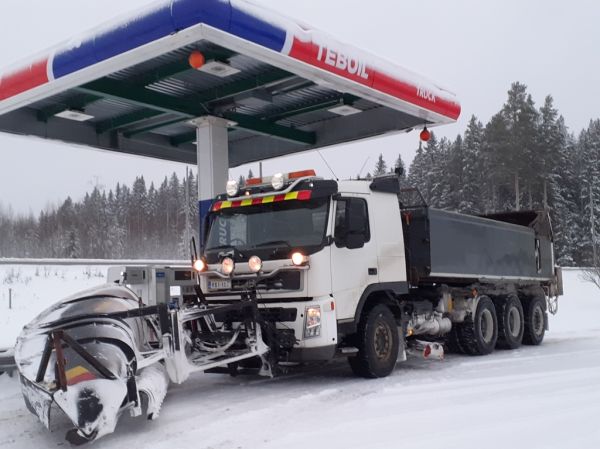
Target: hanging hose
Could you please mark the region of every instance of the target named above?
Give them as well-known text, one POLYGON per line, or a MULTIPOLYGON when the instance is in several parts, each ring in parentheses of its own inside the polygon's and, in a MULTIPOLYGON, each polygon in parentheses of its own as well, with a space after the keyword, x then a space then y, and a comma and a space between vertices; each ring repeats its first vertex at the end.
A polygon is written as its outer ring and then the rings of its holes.
POLYGON ((201 341, 196 341, 196 347, 203 351, 214 353, 227 351, 236 342, 241 330, 241 326, 238 327, 230 341, 226 344, 222 346, 215 345, 214 347, 207 346, 207 344, 201 341))

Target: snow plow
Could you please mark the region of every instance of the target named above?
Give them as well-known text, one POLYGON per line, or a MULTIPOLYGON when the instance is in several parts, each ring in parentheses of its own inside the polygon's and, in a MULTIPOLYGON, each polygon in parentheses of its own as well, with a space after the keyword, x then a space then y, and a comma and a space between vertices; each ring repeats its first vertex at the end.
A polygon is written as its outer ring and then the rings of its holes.
POLYGON ((73 424, 73 429, 67 432, 66 438, 71 444, 78 445, 93 441, 114 431, 119 417, 126 411, 135 417, 145 415, 150 421, 157 418, 170 382, 182 383, 194 372, 203 372, 225 367, 230 371, 252 358, 251 366, 258 374, 271 375, 270 363, 267 357, 270 348, 263 342, 261 325, 255 298, 246 295, 239 303, 227 305, 207 305, 199 300, 174 308, 165 303, 147 307, 128 287, 107 285, 73 296, 46 310, 24 329, 17 342, 15 357, 27 408, 49 429, 52 409, 57 406, 73 424))

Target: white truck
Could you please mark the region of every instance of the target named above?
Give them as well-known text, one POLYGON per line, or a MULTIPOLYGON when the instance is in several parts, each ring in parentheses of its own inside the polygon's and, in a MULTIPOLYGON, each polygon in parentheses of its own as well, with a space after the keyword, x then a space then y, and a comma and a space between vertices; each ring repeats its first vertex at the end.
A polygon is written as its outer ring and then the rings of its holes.
POLYGON ((426 206, 416 190, 401 188, 396 174, 369 180, 334 181, 319 179, 312 170, 260 179, 251 179, 241 189, 234 180, 227 184, 228 193, 216 199, 205 224, 206 233, 202 256, 194 267, 201 273, 202 287, 208 302, 223 303, 235 301, 241 291, 255 290, 262 311, 275 325, 280 336, 277 359, 288 361, 328 360, 340 355, 347 356, 354 374, 366 377, 386 377, 394 368, 398 359, 405 360, 405 349, 416 348, 426 356, 443 356, 443 347, 473 355, 486 355, 497 347, 513 349, 523 344, 540 344, 548 327, 547 310, 562 291, 561 272, 554 264, 551 227, 547 213, 522 212, 476 217, 432 209, 426 206))
POLYGON ((524 212, 475 217, 427 208, 415 190, 401 189, 397 176, 340 182, 316 178, 314 171, 304 171, 249 181, 241 188, 234 182, 228 182, 227 193, 216 198, 203 224, 202 254, 194 254, 190 266, 115 267, 109 271, 108 285, 76 294, 52 306, 24 328, 13 351, 26 405, 49 428, 52 407, 58 406, 74 424, 66 439, 74 444, 83 444, 113 432, 120 414, 126 412, 156 420, 170 382, 183 383, 193 372, 274 375, 296 362, 329 360, 339 356, 348 358, 352 371, 366 378, 386 377, 410 350, 425 357, 443 358, 444 348, 475 355, 486 355, 498 347, 512 349, 524 344, 540 345, 548 325, 548 311, 555 311, 557 297, 562 293, 561 271, 553 265, 552 232, 547 213, 524 212))

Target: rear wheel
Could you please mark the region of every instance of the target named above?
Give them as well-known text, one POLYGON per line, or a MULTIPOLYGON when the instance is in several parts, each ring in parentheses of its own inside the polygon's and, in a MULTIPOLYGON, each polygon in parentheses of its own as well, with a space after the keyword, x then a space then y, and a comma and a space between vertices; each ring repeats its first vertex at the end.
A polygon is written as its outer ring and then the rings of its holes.
POLYGON ((524 333, 524 315, 523 308, 519 299, 514 294, 497 300, 496 303, 496 308, 498 324, 498 336, 497 347, 504 349, 515 349, 521 346, 524 333))
POLYGON ((380 304, 375 306, 362 316, 355 339, 355 343, 359 350, 358 354, 348 359, 352 371, 358 376, 366 378, 375 378, 386 377, 394 370, 399 350, 399 336, 396 322, 392 313, 388 307, 380 304))
POLYGON ((495 348, 498 337, 498 328, 496 312, 493 302, 489 297, 483 296, 479 300, 474 315, 467 317, 464 322, 456 325, 456 333, 460 347, 466 354, 473 355, 486 355, 492 352, 495 348))
POLYGON ((546 325, 546 308, 545 297, 537 296, 523 301, 524 317, 525 323, 524 330, 523 343, 527 345, 540 345, 543 341, 545 335, 546 325))

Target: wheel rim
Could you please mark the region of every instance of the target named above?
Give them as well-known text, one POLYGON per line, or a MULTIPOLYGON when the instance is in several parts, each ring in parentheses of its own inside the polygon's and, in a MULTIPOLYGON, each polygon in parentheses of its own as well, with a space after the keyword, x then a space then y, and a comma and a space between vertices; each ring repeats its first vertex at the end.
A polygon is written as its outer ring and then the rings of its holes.
POLYGON ((378 322, 375 330, 374 343, 374 349, 376 357, 380 360, 389 359, 392 342, 392 332, 390 328, 382 321, 378 322))
POLYGON ((539 336, 543 334, 544 328, 544 313, 540 305, 536 304, 533 309, 532 320, 533 328, 535 335, 539 336))
POLYGON ((510 334, 514 337, 518 337, 520 333, 522 323, 521 319, 521 315, 517 307, 512 306, 509 311, 508 322, 508 326, 510 334))
POLYGON ((482 311, 480 322, 480 333, 485 343, 488 344, 492 341, 494 333, 494 328, 493 317, 491 311, 487 309, 482 311))

